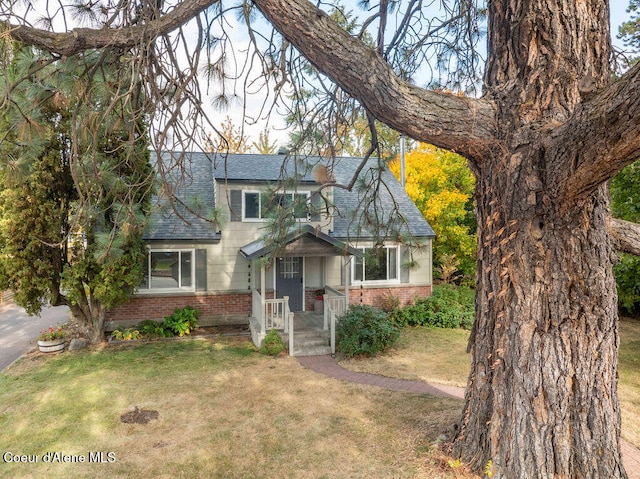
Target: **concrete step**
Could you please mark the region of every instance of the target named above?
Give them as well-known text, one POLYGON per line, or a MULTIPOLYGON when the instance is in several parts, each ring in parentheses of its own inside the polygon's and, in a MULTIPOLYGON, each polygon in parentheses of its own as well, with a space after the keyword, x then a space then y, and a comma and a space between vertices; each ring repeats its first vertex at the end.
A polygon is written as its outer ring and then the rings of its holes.
MULTIPOLYGON (((330 341, 330 331, 302 331, 298 332, 294 331, 294 341, 297 343, 301 341, 326 340, 327 342, 330 341)), ((288 343, 289 334, 287 333, 280 332, 280 335, 285 343, 288 343)))
POLYGON ((293 356, 314 356, 327 355, 331 354, 331 347, 326 345, 324 346, 320 346, 306 347, 302 348, 294 347, 294 351, 293 356))
MULTIPOLYGON (((330 331, 302 331, 298 333, 294 331, 294 341, 293 356, 307 356, 331 354, 330 339, 330 331)), ((288 334, 284 334, 283 337, 286 346, 288 347, 288 334)))

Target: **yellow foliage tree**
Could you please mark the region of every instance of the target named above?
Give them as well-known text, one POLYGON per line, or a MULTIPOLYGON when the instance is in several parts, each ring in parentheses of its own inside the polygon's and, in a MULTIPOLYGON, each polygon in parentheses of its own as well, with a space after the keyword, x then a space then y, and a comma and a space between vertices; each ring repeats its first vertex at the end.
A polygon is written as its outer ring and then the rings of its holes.
MULTIPOLYGON (((472 282, 475 269, 476 252, 477 248, 475 215, 473 205, 473 197, 475 180, 467 165, 466 159, 456 154, 428 144, 420 144, 417 149, 406 154, 405 161, 406 191, 432 226, 437 236, 434 245, 434 255, 436 266, 441 267, 450 266, 445 264, 453 261, 458 264, 459 274, 468 282, 472 282)), ((398 179, 400 174, 400 163, 397 159, 390 163, 390 169, 398 179)))
POLYGON ((249 139, 244 133, 243 127, 235 126, 231 118, 227 116, 224 122, 221 123, 219 130, 216 130, 216 135, 209 135, 207 141, 208 150, 212 152, 219 152, 235 154, 239 154, 246 153, 249 148, 247 144, 249 139))

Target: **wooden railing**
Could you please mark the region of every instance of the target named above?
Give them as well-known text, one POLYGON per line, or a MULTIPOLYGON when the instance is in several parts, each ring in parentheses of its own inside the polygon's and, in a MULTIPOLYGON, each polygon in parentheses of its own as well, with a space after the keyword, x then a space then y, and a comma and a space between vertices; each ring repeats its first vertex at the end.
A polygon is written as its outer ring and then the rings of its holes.
POLYGON ((288 330, 289 309, 288 296, 284 296, 283 298, 264 300, 264 307, 264 331, 267 331, 271 329, 281 329, 287 332, 288 330))
POLYGON ((337 318, 343 316, 347 309, 346 297, 345 294, 331 287, 325 286, 324 303, 324 330, 330 329, 331 333, 331 350, 332 354, 335 354, 336 347, 335 330, 337 318))
POLYGON ((261 296, 260 292, 254 289, 252 292, 252 314, 258 320, 262 332, 265 333, 271 329, 281 329, 288 333, 290 319, 289 300, 288 295, 282 298, 272 299, 265 299, 261 296))

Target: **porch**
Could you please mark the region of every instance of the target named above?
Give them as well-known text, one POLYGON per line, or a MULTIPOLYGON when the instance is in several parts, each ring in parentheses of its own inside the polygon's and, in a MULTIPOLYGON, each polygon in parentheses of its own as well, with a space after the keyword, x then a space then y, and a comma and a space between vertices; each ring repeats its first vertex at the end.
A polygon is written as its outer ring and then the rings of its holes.
POLYGON ((303 356, 335 354, 336 348, 336 338, 335 333, 337 320, 345 313, 347 306, 347 296, 334 288, 325 287, 324 304, 324 313, 308 312, 291 312, 289 308, 289 298, 263 299, 259 291, 253 289, 253 300, 254 310, 249 322, 253 343, 259 346, 269 330, 276 329, 283 339, 291 356, 303 356))
POLYGON ((335 322, 346 310, 349 300, 350 258, 355 255, 360 256, 361 252, 309 225, 305 225, 293 231, 277 247, 261 238, 240 248, 240 254, 250 262, 250 289, 252 293, 252 316, 250 320, 252 339, 259 347, 268 331, 274 329, 284 336, 290 355, 302 355, 335 353, 335 322), (315 307, 308 304, 308 293, 314 291, 323 293, 323 311, 319 314, 308 312, 315 307), (336 287, 325 286, 328 284, 340 284, 341 291, 336 287), (265 261, 264 257, 270 257, 270 261, 265 261))

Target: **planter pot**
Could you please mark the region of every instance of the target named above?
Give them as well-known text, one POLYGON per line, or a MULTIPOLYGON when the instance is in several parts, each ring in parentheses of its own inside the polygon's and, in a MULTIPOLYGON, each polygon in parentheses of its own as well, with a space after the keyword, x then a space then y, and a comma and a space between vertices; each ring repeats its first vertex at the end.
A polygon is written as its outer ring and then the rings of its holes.
POLYGON ((59 339, 44 341, 37 340, 38 347, 41 352, 50 352, 63 351, 65 344, 65 339, 59 339))
POLYGON ((314 312, 317 314, 323 314, 324 312, 324 301, 322 300, 314 300, 314 312))

